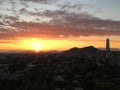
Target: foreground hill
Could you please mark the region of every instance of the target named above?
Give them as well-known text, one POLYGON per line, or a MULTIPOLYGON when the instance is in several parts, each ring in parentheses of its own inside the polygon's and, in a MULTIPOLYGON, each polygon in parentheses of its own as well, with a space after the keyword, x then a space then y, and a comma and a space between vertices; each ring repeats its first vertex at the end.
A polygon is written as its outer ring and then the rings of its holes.
POLYGON ((102 52, 102 51, 92 46, 87 46, 89 47, 79 48, 75 47, 63 52, 64 55, 67 56, 89 56, 87 55, 91 56, 96 55, 101 52, 102 52))

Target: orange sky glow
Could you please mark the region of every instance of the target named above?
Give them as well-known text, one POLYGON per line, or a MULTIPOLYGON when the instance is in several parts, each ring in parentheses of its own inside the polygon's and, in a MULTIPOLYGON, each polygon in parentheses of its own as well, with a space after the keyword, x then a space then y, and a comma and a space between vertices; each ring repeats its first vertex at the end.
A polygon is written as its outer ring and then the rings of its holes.
MULTIPOLYGON (((107 37, 108 36, 102 36, 104 37, 98 36, 90 36, 88 37, 83 37, 71 38, 73 37, 69 38, 55 39, 50 39, 34 38, 22 38, 18 40, 7 40, 7 44, 6 42, 0 44, 0 50, 3 51, 9 51, 13 50, 14 51, 18 51, 29 50, 38 52, 39 51, 54 50, 63 51, 61 50, 66 50, 73 47, 81 47, 79 48, 87 46, 93 46, 97 48, 105 48, 105 43, 106 43, 105 41, 107 37)), ((119 48, 120 44, 119 40, 119 36, 111 36, 109 37, 110 41, 110 44, 111 48, 119 48)))

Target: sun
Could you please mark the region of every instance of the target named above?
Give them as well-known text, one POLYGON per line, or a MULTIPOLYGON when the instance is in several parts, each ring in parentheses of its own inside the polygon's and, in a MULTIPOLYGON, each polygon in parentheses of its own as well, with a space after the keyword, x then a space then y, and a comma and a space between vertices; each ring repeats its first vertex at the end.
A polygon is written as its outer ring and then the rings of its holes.
POLYGON ((39 43, 32 43, 31 45, 32 49, 36 51, 37 52, 39 52, 41 49, 42 45, 39 43))
POLYGON ((21 42, 23 46, 23 48, 25 48, 27 50, 34 50, 36 52, 40 52, 38 51, 42 50, 43 45, 40 40, 36 39, 25 39, 21 41, 21 42))

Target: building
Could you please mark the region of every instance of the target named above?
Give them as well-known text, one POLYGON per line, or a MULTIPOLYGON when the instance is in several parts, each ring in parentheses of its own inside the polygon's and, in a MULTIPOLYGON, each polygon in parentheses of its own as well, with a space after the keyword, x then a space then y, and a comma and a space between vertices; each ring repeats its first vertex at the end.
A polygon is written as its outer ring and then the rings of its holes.
POLYGON ((115 57, 114 59, 115 55, 114 57, 110 49, 110 41, 107 37, 106 42, 106 60, 107 64, 114 65, 115 65, 116 59, 115 61, 115 57))
POLYGON ((106 51, 107 53, 110 52, 110 42, 108 38, 106 40, 106 51))

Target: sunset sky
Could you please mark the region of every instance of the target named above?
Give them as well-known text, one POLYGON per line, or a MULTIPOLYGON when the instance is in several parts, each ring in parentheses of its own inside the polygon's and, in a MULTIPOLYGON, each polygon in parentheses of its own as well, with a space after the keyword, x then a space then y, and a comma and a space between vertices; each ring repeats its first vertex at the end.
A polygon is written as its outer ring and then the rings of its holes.
POLYGON ((110 44, 111 48, 120 48, 120 0, 0 0, 0 52, 15 51, 34 50, 38 51, 41 50, 65 50, 73 47, 77 47, 94 46, 97 48, 105 48, 105 42, 106 38, 110 38, 110 44))

